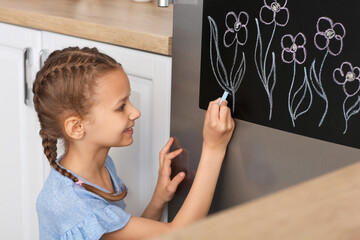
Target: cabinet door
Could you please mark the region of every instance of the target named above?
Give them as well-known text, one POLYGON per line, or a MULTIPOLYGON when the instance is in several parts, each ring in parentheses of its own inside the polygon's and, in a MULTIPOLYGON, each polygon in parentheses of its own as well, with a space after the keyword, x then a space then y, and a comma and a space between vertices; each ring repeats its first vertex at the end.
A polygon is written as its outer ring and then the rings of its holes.
POLYGON ((134 215, 140 215, 150 200, 157 180, 158 160, 158 153, 169 138, 170 126, 170 101, 171 79, 171 58, 167 57, 112 45, 58 34, 47 32, 43 32, 43 48, 51 51, 71 46, 88 47, 94 47, 116 59, 123 66, 129 77, 131 86, 131 101, 142 113, 141 117, 136 121, 134 131, 134 142, 131 146, 123 148, 112 148, 110 153, 115 163, 119 177, 123 180, 129 189, 129 193, 125 200, 127 204, 127 211, 134 215))
POLYGON ((12 25, 0 23, 0 32, 2 33, 0 39, 0 107, 1 111, 0 130, 0 188, 2 192, 0 200, 0 224, 1 228, 0 235, 0 239, 38 239, 38 227, 35 206, 36 199, 41 189, 42 183, 41 172, 42 174, 42 156, 41 141, 38 134, 39 130, 39 126, 36 114, 32 106, 25 105, 25 77, 27 71, 28 76, 28 85, 30 86, 37 70, 39 65, 35 58, 40 49, 41 33, 42 32, 12 25), (26 72, 25 68, 26 64, 28 68, 26 72))

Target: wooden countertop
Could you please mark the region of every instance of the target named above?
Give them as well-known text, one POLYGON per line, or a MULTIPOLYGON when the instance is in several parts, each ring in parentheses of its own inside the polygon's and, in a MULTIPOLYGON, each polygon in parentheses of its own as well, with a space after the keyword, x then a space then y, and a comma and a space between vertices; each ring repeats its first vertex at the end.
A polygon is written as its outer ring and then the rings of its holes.
POLYGON ((269 240, 280 240, 284 239, 299 240, 356 240, 360 239, 360 162, 335 171, 306 182, 294 186, 281 191, 219 213, 213 215, 208 218, 166 235, 155 238, 159 240, 176 239, 214 239, 229 240, 233 239, 260 240, 264 239, 269 240))
POLYGON ((171 55, 172 41, 172 25, 173 7, 163 8, 157 7, 157 1, 142 3, 131 0, 0 0, 0 22, 10 23, 27 27, 70 35, 146 51, 167 55, 171 55))

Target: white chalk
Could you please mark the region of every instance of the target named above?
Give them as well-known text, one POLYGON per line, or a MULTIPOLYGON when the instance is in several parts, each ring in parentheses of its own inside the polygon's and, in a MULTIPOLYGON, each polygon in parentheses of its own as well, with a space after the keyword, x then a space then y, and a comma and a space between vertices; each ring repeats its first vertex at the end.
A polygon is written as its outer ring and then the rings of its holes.
POLYGON ((219 107, 221 105, 222 101, 226 100, 229 94, 229 92, 225 91, 224 92, 221 99, 219 103, 219 107))

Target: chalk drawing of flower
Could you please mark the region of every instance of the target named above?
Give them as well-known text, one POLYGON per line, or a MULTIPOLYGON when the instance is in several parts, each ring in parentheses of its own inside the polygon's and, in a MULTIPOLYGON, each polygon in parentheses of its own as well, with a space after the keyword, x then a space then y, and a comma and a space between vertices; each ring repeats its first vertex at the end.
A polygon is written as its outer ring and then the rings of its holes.
POLYGON ((319 127, 322 125, 327 114, 329 102, 324 88, 322 82, 322 72, 326 59, 329 54, 335 56, 339 55, 341 53, 343 46, 343 38, 345 37, 346 33, 344 26, 340 23, 334 23, 330 18, 326 17, 320 17, 317 22, 316 27, 317 32, 314 37, 314 43, 316 47, 320 50, 326 50, 326 52, 321 63, 320 68, 316 70, 316 60, 315 57, 311 65, 309 75, 310 81, 316 93, 324 100, 325 104, 325 109, 322 117, 319 123, 319 127))
POLYGON ((306 58, 306 51, 305 49, 306 39, 303 33, 299 32, 294 38, 291 34, 287 34, 283 36, 281 40, 282 54, 282 60, 286 63, 291 63, 294 61, 298 64, 302 64, 305 62, 306 58))
POLYGON ((284 26, 288 23, 289 19, 289 13, 288 8, 285 7, 287 3, 287 0, 264 0, 264 5, 260 10, 260 21, 268 25, 272 24, 274 22, 279 26, 284 26))
POLYGON ((343 62, 340 67, 341 68, 336 68, 333 73, 333 78, 336 83, 343 86, 344 93, 345 93, 347 97, 351 97, 355 95, 359 92, 360 88, 360 68, 358 67, 353 67, 351 63, 349 62, 343 62))
POLYGON ((225 48, 226 47, 230 47, 235 41, 236 40, 238 45, 244 45, 247 41, 248 37, 248 33, 247 24, 249 19, 249 15, 245 12, 241 11, 238 16, 233 12, 231 12, 227 13, 225 20, 225 24, 227 29, 224 34, 224 38, 223 39, 225 48))
MULTIPOLYGON (((222 89, 230 94, 232 98, 232 112, 234 113, 235 109, 235 105, 236 101, 235 98, 236 93, 240 86, 244 77, 246 70, 246 58, 244 52, 240 52, 241 58, 238 57, 238 51, 239 45, 245 44, 246 40, 245 41, 235 45, 234 55, 233 62, 229 73, 221 57, 221 52, 219 48, 218 41, 218 30, 217 25, 213 18, 208 16, 210 27, 210 61, 214 76, 217 81, 219 85, 222 89)), ((239 20, 242 14, 241 12, 236 20, 239 20)), ((247 13, 243 12, 247 19, 248 19, 247 13)), ((246 28, 247 20, 244 22, 246 28)), ((232 15, 231 12, 226 16, 232 15)), ((238 39, 235 35, 234 39, 238 39)), ((233 44, 234 40, 233 41, 229 46, 233 44)), ((225 42, 225 36, 224 38, 224 44, 225 42)))
POLYGON ((340 54, 342 50, 343 46, 343 38, 345 37, 346 33, 344 26, 340 23, 336 23, 334 24, 332 20, 330 18, 326 17, 320 17, 317 22, 316 28, 317 32, 314 37, 314 43, 316 47, 320 50, 322 50, 327 49, 331 55, 336 56, 340 54))
POLYGON ((267 44, 267 48, 264 48, 259 22, 256 17, 255 20, 257 31, 256 46, 255 44, 254 56, 255 66, 259 77, 263 85, 269 101, 269 121, 272 117, 273 107, 273 92, 277 82, 276 75, 276 65, 275 54, 270 48, 272 42, 274 38, 275 33, 277 26, 284 27, 288 23, 289 19, 289 11, 286 5, 288 0, 264 0, 264 4, 259 11, 259 15, 260 21, 266 25, 273 25, 273 30, 270 38, 267 44), (263 50, 265 50, 265 54, 263 54, 263 50), (268 60, 271 61, 269 65, 268 60))
POLYGON ((281 40, 282 54, 282 61, 289 64, 293 62, 293 75, 288 95, 288 108, 290 116, 292 121, 293 127, 295 127, 295 122, 297 118, 306 113, 307 113, 311 106, 312 105, 313 97, 309 81, 308 80, 306 68, 304 66, 304 77, 301 86, 294 90, 296 77, 296 65, 305 63, 306 57, 306 51, 305 47, 306 41, 305 35, 300 32, 294 37, 290 34, 284 35, 281 40))
POLYGON ((333 80, 338 84, 343 86, 343 90, 346 96, 346 97, 343 103, 343 113, 345 121, 345 128, 343 134, 347 133, 349 119, 354 115, 358 114, 360 111, 360 97, 358 94, 360 90, 360 67, 353 67, 350 62, 343 62, 340 67, 341 68, 336 68, 333 72, 333 80))

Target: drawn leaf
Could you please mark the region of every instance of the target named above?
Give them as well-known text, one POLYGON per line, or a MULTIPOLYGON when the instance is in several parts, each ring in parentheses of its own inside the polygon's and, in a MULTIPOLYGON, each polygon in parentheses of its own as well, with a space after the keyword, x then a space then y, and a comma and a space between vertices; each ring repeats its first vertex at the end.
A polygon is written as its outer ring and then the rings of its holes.
POLYGON ((256 44, 254 54, 255 65, 259 76, 263 84, 265 84, 262 75, 263 70, 262 65, 262 43, 260 29, 259 24, 257 18, 255 18, 255 19, 257 30, 256 44), (259 70, 259 66, 260 64, 260 68, 259 70))
POLYGON ((315 69, 315 58, 313 61, 310 68, 310 74, 309 72, 310 78, 310 82, 312 86, 315 91, 325 102, 325 110, 320 121, 318 126, 320 127, 322 124, 326 116, 328 109, 328 101, 327 96, 322 85, 321 80, 320 78, 323 64, 326 57, 326 54, 325 56, 322 65, 319 71, 319 78, 318 75, 315 69))
POLYGON ((310 70, 309 76, 310 80, 310 82, 312 86, 318 95, 323 98, 324 91, 322 87, 322 85, 319 80, 317 76, 317 74, 315 68, 315 59, 314 59, 311 65, 310 70))
POLYGON ((218 45, 218 32, 216 24, 214 20, 209 16, 208 17, 208 18, 210 26, 210 60, 212 69, 215 77, 220 87, 225 91, 229 91, 229 89, 227 89, 227 73, 224 65, 222 61, 218 45), (214 63, 214 59, 216 59, 215 64, 214 63))
POLYGON ((270 70, 269 75, 266 77, 265 82, 266 85, 269 85, 270 79, 274 73, 275 67, 274 62, 273 60, 270 70))
POLYGON ((273 51, 272 53, 272 61, 271 70, 268 77, 267 84, 269 90, 269 86, 271 86, 270 89, 270 94, 269 94, 272 99, 272 94, 275 86, 276 84, 276 70, 275 55, 273 51), (271 76, 273 80, 274 81, 270 82, 271 78, 271 76))
POLYGON ((302 96, 295 109, 294 114, 294 119, 295 119, 305 113, 309 110, 312 104, 312 93, 309 82, 308 83, 307 75, 305 67, 304 68, 304 81, 300 88, 299 89, 294 95, 294 100, 295 98, 295 96, 298 92, 303 91, 303 92, 302 96), (304 100, 308 94, 310 100, 306 108, 302 112, 298 113, 297 113, 299 108, 302 104, 303 105, 304 100))
POLYGON ((356 99, 356 101, 351 105, 352 104, 347 104, 350 105, 348 109, 346 111, 346 103, 348 99, 352 99, 348 97, 347 97, 344 103, 345 109, 344 108, 345 112, 346 121, 347 120, 352 116, 356 114, 360 111, 360 98, 359 95, 356 99))
POLYGON ((344 135, 347 131, 348 127, 348 121, 350 118, 352 116, 358 113, 359 113, 360 109, 360 98, 358 95, 357 98, 346 97, 346 98, 343 103, 343 110, 345 121, 345 128, 343 133, 344 135), (350 104, 347 104, 347 103, 349 99, 352 100, 356 99, 355 100, 355 102, 350 102, 350 104))
POLYGON ((302 95, 300 99, 296 105, 296 107, 294 111, 293 111, 295 115, 296 113, 296 112, 300 104, 301 104, 305 97, 306 92, 305 83, 304 81, 302 84, 294 94, 292 97, 291 104, 291 108, 293 109, 294 102, 297 97, 297 95, 302 93, 302 95))
POLYGON ((245 55, 246 54, 242 53, 242 59, 239 67, 234 77, 235 81, 234 83, 234 87, 233 87, 235 91, 236 92, 241 84, 246 70, 246 62, 245 55))

